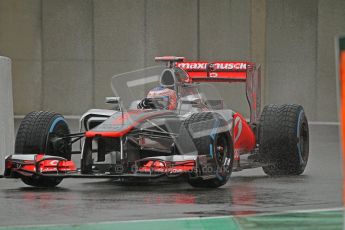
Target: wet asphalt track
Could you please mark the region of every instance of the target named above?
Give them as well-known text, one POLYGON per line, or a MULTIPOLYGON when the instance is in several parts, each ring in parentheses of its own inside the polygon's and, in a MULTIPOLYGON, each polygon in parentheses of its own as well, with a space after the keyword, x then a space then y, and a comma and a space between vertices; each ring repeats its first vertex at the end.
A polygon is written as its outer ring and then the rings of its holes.
POLYGON ((231 179, 225 186, 213 190, 195 189, 186 184, 161 184, 145 186, 123 186, 107 180, 75 179, 65 179, 58 189, 37 189, 25 186, 21 181, 17 180, 0 179, 0 226, 72 223, 143 219, 150 219, 205 216, 255 214, 293 210, 303 210, 342 207, 342 188, 341 161, 339 149, 338 126, 330 126, 310 125, 310 132, 311 141, 310 146, 310 159, 304 175, 298 176, 275 178, 267 177, 260 168, 233 173, 231 179))

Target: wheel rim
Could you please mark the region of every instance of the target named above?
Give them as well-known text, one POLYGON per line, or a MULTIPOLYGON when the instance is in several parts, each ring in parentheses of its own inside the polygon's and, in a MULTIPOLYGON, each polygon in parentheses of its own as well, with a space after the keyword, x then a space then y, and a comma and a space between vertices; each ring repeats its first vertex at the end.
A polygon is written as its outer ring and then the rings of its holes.
POLYGON ((231 175, 232 168, 233 158, 231 155, 230 148, 228 141, 228 136, 224 134, 220 134, 222 135, 217 136, 215 146, 215 160, 217 168, 216 175, 219 179, 223 180, 231 175))
POLYGON ((225 160, 226 153, 228 153, 228 146, 226 141, 226 137, 224 135, 220 135, 217 139, 216 146, 216 161, 218 166, 222 166, 225 160))
POLYGON ((61 140, 55 143, 53 142, 57 139, 62 136, 69 134, 69 130, 66 122, 62 119, 58 118, 56 123, 55 121, 49 131, 46 142, 46 146, 45 153, 49 155, 50 154, 56 155, 70 159, 70 148, 68 145, 70 141, 70 139, 61 140))

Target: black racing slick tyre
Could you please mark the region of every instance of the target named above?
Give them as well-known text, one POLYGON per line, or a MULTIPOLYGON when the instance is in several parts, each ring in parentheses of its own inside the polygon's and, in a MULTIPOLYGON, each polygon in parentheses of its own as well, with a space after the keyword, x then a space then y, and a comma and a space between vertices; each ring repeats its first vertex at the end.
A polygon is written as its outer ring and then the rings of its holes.
POLYGON ((284 105, 266 105, 260 117, 259 130, 259 150, 260 154, 269 164, 263 167, 263 171, 268 175, 272 176, 285 175, 299 175, 303 173, 307 164, 309 156, 309 135, 308 122, 303 107, 295 104, 288 104, 284 105))
MULTIPOLYGON (((190 178, 188 182, 192 187, 216 188, 226 184, 230 177, 232 171, 234 152, 232 138, 228 129, 229 126, 225 120, 218 114, 210 112, 205 112, 201 113, 197 113, 193 114, 183 122, 183 126, 181 130, 186 130, 180 133, 180 138, 186 141, 192 140, 199 155, 207 155, 212 163, 208 164, 212 169, 213 177, 210 179, 202 179, 202 177, 194 178, 190 178)), ((199 170, 203 173, 203 169, 199 170)))
MULTIPOLYGON (((62 115, 52 112, 40 111, 38 112, 31 112, 25 116, 20 125, 16 136, 15 147, 15 154, 34 154, 43 153, 47 155, 57 156, 65 158, 69 160, 71 159, 71 150, 70 139, 68 138, 58 141, 52 142, 56 138, 70 134, 69 128, 65 120, 62 115)), ((40 178, 32 177, 23 177, 22 180, 25 184, 37 187, 54 187, 60 183, 63 180, 59 178, 38 177, 40 178)))

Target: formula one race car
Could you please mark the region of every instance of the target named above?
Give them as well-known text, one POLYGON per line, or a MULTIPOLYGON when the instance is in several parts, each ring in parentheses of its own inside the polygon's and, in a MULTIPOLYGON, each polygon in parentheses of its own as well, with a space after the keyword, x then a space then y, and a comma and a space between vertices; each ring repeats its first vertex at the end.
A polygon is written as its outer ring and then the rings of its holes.
POLYGON ((105 99, 114 109, 91 109, 80 118, 80 132, 71 134, 67 123, 62 115, 52 112, 31 112, 22 120, 16 137, 15 154, 6 157, 4 178, 21 178, 25 184, 41 187, 53 187, 59 184, 63 178, 75 177, 80 178, 110 178, 122 181, 151 181, 158 178, 163 179, 182 178, 195 187, 218 187, 226 184, 232 172, 250 168, 262 167, 265 173, 272 176, 279 175, 297 175, 302 174, 307 164, 309 152, 309 138, 308 123, 303 107, 295 104, 277 105, 266 105, 261 113, 260 106, 260 67, 251 62, 206 62, 196 61, 190 62, 181 57, 167 56, 155 58, 163 63, 167 66, 156 66, 117 75, 112 78, 112 88, 116 97, 109 97, 105 99), (246 95, 250 109, 249 122, 239 113, 226 108, 224 100, 218 95, 217 84, 240 82, 246 83, 246 95), (71 159, 72 154, 81 154, 80 169, 71 159), (80 140, 80 151, 72 151, 72 144, 80 140))

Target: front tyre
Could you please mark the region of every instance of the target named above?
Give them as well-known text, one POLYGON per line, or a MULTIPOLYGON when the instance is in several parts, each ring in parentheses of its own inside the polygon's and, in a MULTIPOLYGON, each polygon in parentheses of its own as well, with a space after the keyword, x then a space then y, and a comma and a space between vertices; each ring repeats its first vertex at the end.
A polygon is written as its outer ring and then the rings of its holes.
MULTIPOLYGON (((63 157, 69 160, 71 159, 71 146, 69 138, 63 139, 57 139, 60 137, 70 134, 69 128, 65 120, 62 115, 52 112, 40 111, 38 112, 31 112, 25 116, 21 123, 16 136, 15 147, 15 154, 36 154, 43 153, 47 155, 63 157)), ((61 178, 29 177, 23 177, 22 180, 27 185, 38 187, 56 187, 62 180, 61 178)))
POLYGON ((37 178, 33 177, 22 177, 21 179, 24 184, 35 187, 47 188, 51 188, 55 187, 62 182, 63 179, 62 178, 58 178, 40 177, 37 178))
POLYGON ((260 117, 259 130, 259 149, 260 155, 270 164, 263 167, 263 171, 267 174, 272 176, 281 175, 299 175, 303 173, 307 164, 309 156, 309 132, 308 123, 303 106, 292 104, 288 104, 284 105, 266 105, 260 117))
POLYGON ((232 171, 234 152, 232 138, 227 128, 229 126, 227 123, 219 114, 210 112, 204 112, 202 113, 197 113, 193 114, 183 122, 183 127, 180 132, 180 138, 186 141, 192 140, 199 155, 206 155, 210 157, 211 164, 207 166, 212 166, 213 176, 214 178, 209 179, 191 178, 188 183, 194 187, 211 188, 216 188, 226 184, 230 177, 232 171), (192 136, 202 136, 200 137, 194 137, 192 136), (192 135, 194 134, 200 134, 198 135, 192 135))

